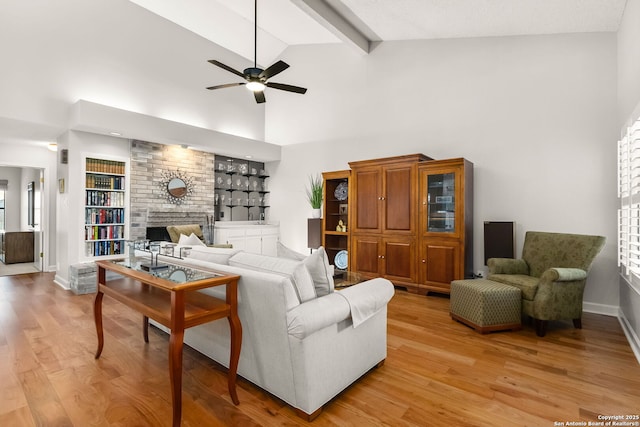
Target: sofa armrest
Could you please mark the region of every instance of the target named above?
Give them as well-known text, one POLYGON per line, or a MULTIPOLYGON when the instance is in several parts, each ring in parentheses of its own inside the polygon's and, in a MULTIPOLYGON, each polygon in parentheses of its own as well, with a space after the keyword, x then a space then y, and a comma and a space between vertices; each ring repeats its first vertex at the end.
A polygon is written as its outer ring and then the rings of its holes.
POLYGON ((288 334, 301 340, 319 330, 342 321, 350 317, 350 308, 348 302, 338 292, 333 292, 327 295, 310 300, 295 307, 287 312, 288 334))
POLYGON ((287 322, 289 335, 302 339, 322 329, 347 319, 351 316, 354 328, 385 307, 394 294, 394 288, 391 282, 386 279, 376 278, 358 284, 303 303, 287 312, 287 322))
POLYGON ((375 278, 350 287, 348 287, 338 292, 346 299, 349 304, 354 329, 384 308, 394 295, 395 291, 393 285, 389 280, 382 278, 375 278))
POLYGON ((587 271, 577 268, 551 268, 546 270, 541 277, 541 282, 563 282, 576 281, 583 280, 587 278, 587 271))
POLYGON ((489 274, 516 274, 529 275, 529 268, 527 263, 522 259, 500 258, 490 258, 487 262, 489 269, 489 274))

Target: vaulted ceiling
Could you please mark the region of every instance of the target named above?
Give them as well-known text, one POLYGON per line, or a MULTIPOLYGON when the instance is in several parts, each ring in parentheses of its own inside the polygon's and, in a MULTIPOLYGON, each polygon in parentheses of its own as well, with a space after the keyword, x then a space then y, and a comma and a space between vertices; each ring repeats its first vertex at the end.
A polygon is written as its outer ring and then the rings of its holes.
MULTIPOLYGON (((3 53, 3 65, 0 70, 0 143, 19 143, 33 141, 52 141, 69 126, 69 108, 80 99, 205 128, 259 139, 265 112, 241 91, 219 91, 213 96, 204 87, 231 81, 232 75, 207 63, 206 59, 218 59, 238 67, 254 59, 254 0, 56 0, 5 0, 0 15, 0 49, 3 53)), ((595 32, 616 32, 627 0, 258 0, 258 65, 265 67, 276 61, 289 46, 313 44, 345 44, 352 47, 355 55, 368 55, 380 41, 595 32)), ((286 81, 301 86, 306 82, 286 81)))
MULTIPOLYGON (((365 53, 372 48, 372 43, 382 41, 571 33, 590 32, 616 32, 627 0, 347 0, 258 0, 258 62, 266 66, 273 62, 289 45, 347 42, 365 53)), ((253 60, 254 37, 254 0, 245 0, 131 0, 131 1, 248 59, 253 60)))

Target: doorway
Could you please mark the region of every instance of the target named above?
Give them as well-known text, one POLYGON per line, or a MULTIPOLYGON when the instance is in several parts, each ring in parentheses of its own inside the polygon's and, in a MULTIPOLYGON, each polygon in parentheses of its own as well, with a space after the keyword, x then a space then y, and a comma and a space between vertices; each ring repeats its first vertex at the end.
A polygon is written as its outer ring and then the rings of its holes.
POLYGON ((44 169, 29 167, 0 166, 0 193, 0 214, 2 218, 0 258, 0 276, 39 272, 44 271, 44 260, 42 256, 43 240, 44 235, 43 228, 44 184, 43 186, 44 169))

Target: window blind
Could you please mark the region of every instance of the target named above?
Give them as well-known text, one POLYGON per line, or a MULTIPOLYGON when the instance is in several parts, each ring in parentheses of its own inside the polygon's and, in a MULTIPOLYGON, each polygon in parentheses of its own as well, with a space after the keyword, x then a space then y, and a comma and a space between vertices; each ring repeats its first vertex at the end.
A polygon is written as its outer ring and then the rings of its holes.
POLYGON ((640 119, 637 119, 632 125, 627 128, 626 133, 618 142, 618 195, 620 206, 618 212, 618 264, 622 269, 623 274, 628 275, 632 273, 640 277, 640 119))

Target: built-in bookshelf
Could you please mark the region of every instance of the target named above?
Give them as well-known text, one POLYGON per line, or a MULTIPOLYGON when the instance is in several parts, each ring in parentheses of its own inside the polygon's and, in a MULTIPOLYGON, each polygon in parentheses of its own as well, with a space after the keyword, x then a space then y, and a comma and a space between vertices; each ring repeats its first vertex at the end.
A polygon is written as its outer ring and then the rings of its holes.
POLYGON ((126 211, 126 162, 122 161, 110 160, 87 157, 85 161, 85 189, 84 212, 84 248, 85 256, 89 258, 121 255, 125 253, 126 227, 127 218, 126 211))

